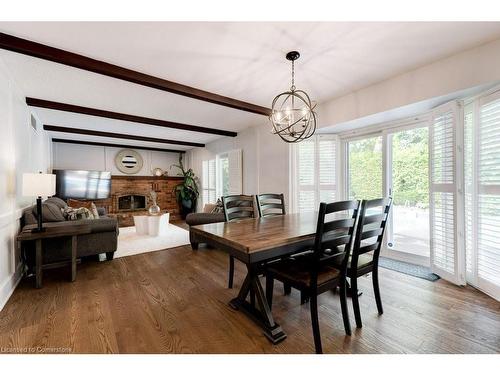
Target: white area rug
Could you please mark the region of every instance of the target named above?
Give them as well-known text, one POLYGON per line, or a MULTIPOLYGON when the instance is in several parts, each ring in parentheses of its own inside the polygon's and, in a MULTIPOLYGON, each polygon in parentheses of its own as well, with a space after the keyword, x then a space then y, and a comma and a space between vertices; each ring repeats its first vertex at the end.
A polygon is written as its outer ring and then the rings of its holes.
POLYGON ((168 229, 168 235, 160 236, 137 235, 135 231, 135 227, 125 227, 119 228, 118 247, 114 257, 116 258, 171 248, 189 244, 189 232, 175 225, 169 224, 168 229))

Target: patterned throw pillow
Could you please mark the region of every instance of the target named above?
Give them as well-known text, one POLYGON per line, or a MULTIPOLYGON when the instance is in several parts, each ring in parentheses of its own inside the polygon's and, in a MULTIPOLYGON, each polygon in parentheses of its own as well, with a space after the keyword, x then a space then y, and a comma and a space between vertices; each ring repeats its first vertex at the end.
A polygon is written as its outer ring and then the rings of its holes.
POLYGON ((216 206, 212 209, 211 213, 222 213, 224 212, 223 208, 223 204, 221 199, 219 198, 216 203, 216 206))
POLYGON ((94 216, 90 210, 84 207, 76 208, 75 208, 68 206, 67 208, 61 209, 65 218, 70 221, 79 220, 94 219, 94 216))
POLYGON ((76 209, 77 208, 84 208, 88 209, 91 213, 93 217, 91 218, 95 219, 99 219, 99 216, 96 205, 93 202, 89 201, 83 201, 72 199, 68 199, 68 206, 69 206, 76 209))

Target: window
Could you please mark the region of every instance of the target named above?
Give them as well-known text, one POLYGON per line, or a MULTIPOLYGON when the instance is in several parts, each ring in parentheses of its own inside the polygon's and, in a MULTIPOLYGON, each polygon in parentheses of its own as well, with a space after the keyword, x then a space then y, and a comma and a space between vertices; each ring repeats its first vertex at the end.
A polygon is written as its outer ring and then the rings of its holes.
POLYGON ((383 180, 382 173, 382 136, 376 136, 357 140, 349 141, 347 145, 348 149, 348 185, 349 199, 374 199, 382 197, 382 184, 383 180))
POLYGON ((229 158, 227 153, 218 156, 218 176, 220 176, 219 181, 220 191, 218 195, 223 196, 229 195, 230 178, 229 177, 229 158))
POLYGON ((500 93, 493 94, 474 101, 464 107, 464 125, 465 153, 464 157, 465 203, 465 236, 467 281, 471 284, 488 293, 496 299, 500 299, 500 151, 500 93))
POLYGON ((295 150, 296 176, 296 193, 291 195, 296 197, 295 205, 295 209, 300 212, 317 210, 320 202, 331 202, 335 201, 337 195, 336 172, 336 166, 337 138, 333 136, 320 135, 301 142, 294 146, 295 150))
POLYGON ((231 150, 231 151, 219 154, 213 159, 202 161, 202 177, 201 181, 202 193, 202 198, 203 204, 212 203, 216 203, 218 198, 225 195, 242 194, 242 150, 231 150))
POLYGON ((216 162, 214 158, 210 160, 206 160, 202 162, 202 194, 203 204, 212 203, 216 203, 217 198, 216 195, 216 162))

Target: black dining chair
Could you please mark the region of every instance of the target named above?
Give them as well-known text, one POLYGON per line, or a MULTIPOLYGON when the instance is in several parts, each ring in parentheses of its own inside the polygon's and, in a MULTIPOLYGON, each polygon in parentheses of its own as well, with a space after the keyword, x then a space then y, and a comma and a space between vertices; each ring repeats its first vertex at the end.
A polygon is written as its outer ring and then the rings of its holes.
MULTIPOLYGON (((226 222, 248 218, 255 218, 255 211, 254 196, 250 195, 231 195, 229 196, 223 196, 222 199, 224 215, 226 222)), ((234 270, 234 257, 230 255, 229 258, 229 267, 228 288, 233 288, 234 270)))
POLYGON ((364 200, 361 205, 360 211, 352 253, 347 266, 347 275, 350 279, 351 294, 356 324, 358 328, 362 328, 362 323, 360 311, 357 279, 361 276, 372 272, 372 281, 377 308, 379 314, 383 314, 383 310, 379 287, 378 268, 379 257, 387 222, 388 217, 392 204, 392 197, 378 199, 370 200, 364 200))
POLYGON ((266 296, 270 309, 272 304, 274 281, 276 279, 295 288, 308 295, 310 299, 310 312, 316 353, 322 353, 322 348, 319 324, 317 299, 318 295, 339 287, 340 302, 346 335, 351 335, 351 331, 346 298, 346 282, 347 264, 350 255, 360 203, 356 200, 328 203, 320 203, 316 232, 313 250, 294 257, 287 258, 275 263, 270 263, 265 267, 266 283, 266 296), (339 260, 340 266, 336 265, 339 260))
POLYGON ((261 217, 280 215, 285 215, 286 212, 283 193, 278 194, 272 193, 266 193, 262 194, 256 195, 256 199, 259 215, 261 217))

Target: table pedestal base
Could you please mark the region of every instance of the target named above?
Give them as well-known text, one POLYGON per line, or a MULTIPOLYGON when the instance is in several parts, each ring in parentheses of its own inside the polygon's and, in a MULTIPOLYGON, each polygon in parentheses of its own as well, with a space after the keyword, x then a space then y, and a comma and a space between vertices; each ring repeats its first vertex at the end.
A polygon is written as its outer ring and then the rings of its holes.
POLYGON ((258 276, 257 267, 247 264, 248 272, 237 297, 230 301, 229 305, 234 309, 242 311, 262 328, 264 334, 273 344, 277 344, 287 337, 279 324, 275 323, 261 284, 258 276), (252 303, 249 303, 246 299, 250 293, 252 303))

